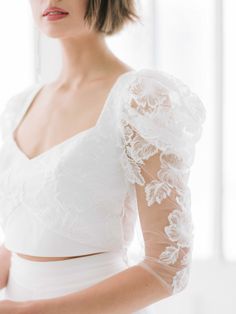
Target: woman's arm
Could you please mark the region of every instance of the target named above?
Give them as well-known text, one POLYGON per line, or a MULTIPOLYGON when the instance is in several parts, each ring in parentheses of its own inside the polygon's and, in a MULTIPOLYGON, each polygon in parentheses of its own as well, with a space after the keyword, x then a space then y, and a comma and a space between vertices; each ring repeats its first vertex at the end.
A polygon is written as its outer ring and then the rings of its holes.
POLYGON ((150 274, 139 266, 135 265, 108 278, 80 292, 71 293, 63 296, 50 299, 37 300, 31 304, 31 308, 29 312, 35 314, 100 314, 130 314, 143 308, 161 299, 168 297, 170 295, 163 286, 150 274))
POLYGON ((11 250, 10 252, 4 245, 4 242, 0 247, 0 289, 4 288, 6 286, 8 279, 9 270, 11 254, 11 250))

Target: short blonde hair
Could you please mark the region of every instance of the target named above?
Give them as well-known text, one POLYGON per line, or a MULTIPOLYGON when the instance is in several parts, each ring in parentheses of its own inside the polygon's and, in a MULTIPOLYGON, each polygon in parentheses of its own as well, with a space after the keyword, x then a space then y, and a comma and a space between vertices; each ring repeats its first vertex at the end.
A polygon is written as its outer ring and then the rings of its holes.
POLYGON ((86 23, 96 31, 104 33, 107 35, 112 35, 122 30, 125 24, 129 22, 135 22, 141 18, 136 14, 135 0, 88 0, 88 4, 84 18, 86 23))

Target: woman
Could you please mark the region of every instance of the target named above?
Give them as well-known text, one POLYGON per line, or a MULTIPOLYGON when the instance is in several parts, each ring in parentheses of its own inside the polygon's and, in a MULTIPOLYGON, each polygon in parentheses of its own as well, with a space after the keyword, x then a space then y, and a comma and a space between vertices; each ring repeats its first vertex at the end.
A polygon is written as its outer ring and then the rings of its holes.
POLYGON ((4 291, 4 297, 0 304, 0 313, 69 313, 104 314, 151 313, 149 305, 182 291, 188 283, 193 243, 193 229, 190 207, 190 192, 187 184, 190 167, 193 160, 195 143, 199 140, 205 116, 205 109, 199 98, 181 81, 167 73, 150 69, 132 69, 116 57, 106 46, 105 37, 121 30, 127 22, 137 18, 133 1, 127 0, 61 0, 54 1, 30 0, 34 18, 40 30, 49 37, 58 38, 61 44, 63 60, 61 71, 57 79, 46 85, 39 82, 12 96, 1 115, 0 188, 0 216, 5 238, 1 248, 1 287, 4 291), (140 246, 143 250, 133 265, 128 258, 128 249, 136 231, 141 231, 140 246))

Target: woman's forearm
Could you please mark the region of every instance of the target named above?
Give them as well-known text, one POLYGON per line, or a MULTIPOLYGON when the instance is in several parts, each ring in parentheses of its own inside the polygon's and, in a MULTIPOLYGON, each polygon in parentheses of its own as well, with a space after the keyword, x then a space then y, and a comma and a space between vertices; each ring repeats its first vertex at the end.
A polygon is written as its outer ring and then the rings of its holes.
POLYGON ((1 243, 0 248, 0 289, 4 288, 6 285, 8 280, 9 270, 10 265, 11 251, 7 250, 3 243, 2 245, 1 243))
POLYGON ((168 297, 169 295, 165 290, 152 275, 138 265, 135 265, 112 276, 81 291, 68 294, 63 296, 50 299, 36 300, 33 305, 32 313, 39 314, 112 314, 130 314, 143 308, 161 299, 168 297))

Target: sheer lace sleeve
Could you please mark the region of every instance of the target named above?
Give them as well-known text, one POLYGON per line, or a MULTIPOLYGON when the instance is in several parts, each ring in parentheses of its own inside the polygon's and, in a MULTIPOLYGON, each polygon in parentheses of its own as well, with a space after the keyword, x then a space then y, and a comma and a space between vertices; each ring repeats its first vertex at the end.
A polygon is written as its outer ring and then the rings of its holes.
POLYGON ((144 242, 145 256, 138 265, 142 267, 156 278, 158 292, 161 287, 169 295, 177 293, 184 289, 188 282, 192 257, 193 239, 193 226, 190 207, 190 190, 188 186, 188 179, 194 156, 195 144, 201 136, 202 126, 205 119, 206 110, 198 96, 192 92, 183 82, 167 73, 149 69, 145 69, 138 74, 129 86, 122 105, 121 128, 123 153, 121 160, 123 169, 129 183, 135 185, 140 223, 144 242))

